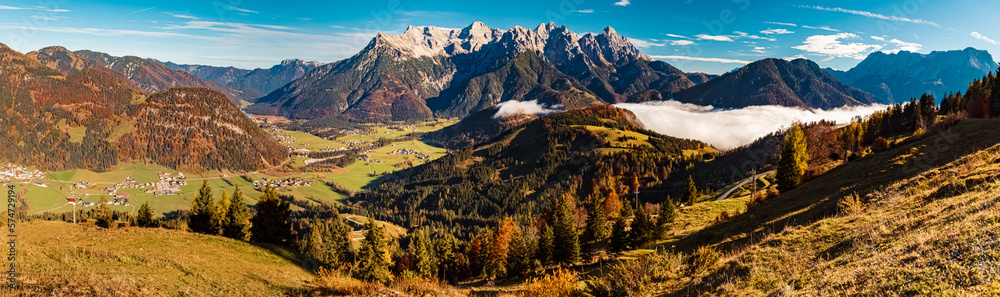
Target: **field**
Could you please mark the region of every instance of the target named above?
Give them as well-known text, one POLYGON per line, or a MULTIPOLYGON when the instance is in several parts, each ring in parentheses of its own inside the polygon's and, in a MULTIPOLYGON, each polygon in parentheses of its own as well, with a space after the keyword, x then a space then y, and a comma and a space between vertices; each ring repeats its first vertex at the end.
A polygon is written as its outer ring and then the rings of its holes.
MULTIPOLYGON (((216 171, 196 172, 182 172, 186 177, 187 185, 180 186, 180 191, 173 194, 155 196, 144 191, 148 188, 122 188, 116 193, 128 193, 131 206, 111 206, 117 211, 134 211, 138 205, 149 202, 155 213, 162 214, 189 207, 191 200, 204 180, 212 186, 216 197, 223 191, 231 193, 237 184, 248 197, 248 203, 255 204, 260 192, 254 190, 252 183, 240 175, 245 175, 255 180, 267 179, 280 180, 299 178, 313 182, 311 186, 279 188, 279 194, 317 202, 342 203, 347 197, 335 191, 323 182, 333 182, 354 191, 360 190, 383 174, 418 165, 446 154, 444 149, 431 146, 417 140, 399 140, 371 151, 369 161, 357 161, 349 166, 329 172, 300 172, 294 170, 305 165, 306 157, 293 157, 290 163, 293 171, 271 171, 237 174, 216 171), (428 155, 428 159, 419 159, 414 155, 390 153, 402 149, 415 151, 428 155)), ((102 196, 112 199, 103 189, 122 182, 130 176, 138 184, 159 182, 159 174, 170 173, 175 177, 178 172, 158 165, 132 162, 119 164, 115 169, 100 173, 82 169, 48 173, 42 181, 45 186, 25 185, 18 191, 26 191, 30 201, 28 213, 35 214, 45 212, 70 212, 73 206, 66 203, 67 197, 76 197, 86 202, 98 202, 102 196), (77 182, 93 183, 87 189, 77 189, 72 186, 77 182)), ((347 135, 335 140, 328 140, 307 133, 284 130, 280 131, 295 140, 286 144, 298 149, 318 150, 324 148, 346 147, 345 142, 363 141, 374 142, 381 138, 396 140, 408 133, 433 131, 455 122, 452 120, 439 120, 411 126, 388 127, 370 126, 370 133, 347 135)), ((128 130, 130 123, 124 122, 114 130, 128 130)))
POLYGON ((301 262, 297 253, 281 247, 254 245, 217 236, 208 236, 166 229, 100 229, 50 221, 36 221, 18 225, 18 281, 24 288, 19 294, 77 296, 89 295, 142 296, 168 296, 177 295, 192 296, 215 295, 242 296, 268 296, 283 295, 303 288, 315 277, 297 264, 301 262))

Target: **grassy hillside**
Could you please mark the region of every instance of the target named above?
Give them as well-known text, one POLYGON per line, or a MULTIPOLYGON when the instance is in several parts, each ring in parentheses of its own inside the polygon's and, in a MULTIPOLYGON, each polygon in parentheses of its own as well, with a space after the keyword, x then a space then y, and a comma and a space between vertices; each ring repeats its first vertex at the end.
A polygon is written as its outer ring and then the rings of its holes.
POLYGON ((164 229, 129 229, 99 230, 92 227, 81 227, 62 222, 36 221, 18 225, 18 281, 23 287, 22 294, 66 295, 171 296, 183 295, 192 296, 214 295, 247 296, 281 295, 304 288, 314 278, 311 273, 298 266, 301 260, 295 252, 279 247, 266 248, 217 236, 209 236, 164 229))
POLYGON ((679 251, 690 252, 701 246, 713 246, 724 253, 722 261, 707 272, 666 280, 662 285, 668 295, 710 294, 715 295, 770 295, 774 294, 817 295, 840 294, 878 295, 886 292, 897 292, 907 295, 940 294, 947 291, 959 295, 995 294, 1000 285, 996 278, 997 255, 995 251, 1000 244, 996 235, 1000 230, 1000 207, 996 204, 1000 183, 995 181, 1000 174, 1000 120, 967 120, 954 127, 927 138, 846 164, 729 219, 706 227, 665 243, 679 251))

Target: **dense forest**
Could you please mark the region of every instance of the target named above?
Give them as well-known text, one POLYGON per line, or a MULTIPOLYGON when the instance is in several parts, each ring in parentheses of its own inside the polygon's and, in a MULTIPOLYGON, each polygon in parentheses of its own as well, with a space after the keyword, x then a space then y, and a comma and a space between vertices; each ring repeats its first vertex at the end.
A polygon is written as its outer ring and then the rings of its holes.
POLYGON ((173 168, 192 167, 211 169, 256 170, 279 164, 288 157, 281 145, 246 117, 223 94, 205 89, 174 89, 146 96, 119 74, 104 68, 86 68, 67 76, 5 46, 0 45, 0 124, 8 129, 0 129, 0 160, 38 167, 44 170, 61 170, 81 168, 103 171, 113 168, 120 161, 150 161, 173 168))
MULTIPOLYGON (((703 143, 660 135, 642 128, 630 112, 607 105, 552 115, 512 129, 488 144, 477 147, 468 147, 424 165, 394 173, 369 190, 358 193, 353 200, 360 203, 376 217, 396 222, 404 226, 428 226, 456 231, 459 238, 468 238, 475 227, 488 226, 507 216, 547 217, 560 197, 571 196, 574 204, 573 213, 583 211, 584 206, 597 203, 594 197, 628 193, 640 186, 659 183, 669 175, 674 165, 683 160, 682 150, 694 150, 706 147, 703 143), (647 146, 615 147, 612 139, 587 129, 583 125, 639 132, 649 137, 647 146)), ((618 211, 622 202, 617 198, 601 200, 609 215, 618 211)))

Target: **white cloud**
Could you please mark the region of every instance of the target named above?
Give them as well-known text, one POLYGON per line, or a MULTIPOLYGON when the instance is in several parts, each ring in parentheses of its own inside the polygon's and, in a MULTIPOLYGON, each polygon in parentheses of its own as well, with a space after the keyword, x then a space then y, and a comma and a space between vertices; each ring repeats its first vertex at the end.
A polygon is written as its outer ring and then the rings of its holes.
POLYGON ((695 44, 695 42, 688 40, 678 40, 674 41, 669 41, 671 45, 682 46, 686 46, 695 44))
POLYGON ((674 34, 666 34, 666 36, 677 38, 689 39, 691 38, 686 36, 674 34))
POLYGON ((978 32, 973 31, 969 34, 973 37, 980 40, 996 45, 1000 45, 998 42, 986 36, 985 36, 978 32))
POLYGON ((190 19, 194 20, 200 18, 191 15, 178 13, 168 13, 172 16, 177 18, 190 19))
POLYGON ((619 6, 626 6, 630 5, 630 0, 621 0, 619 1, 614 3, 614 5, 619 6))
POLYGON ((738 34, 736 35, 741 38, 745 38, 761 40, 776 41, 776 39, 772 38, 753 35, 744 32, 738 31, 734 31, 734 34, 738 34))
POLYGON ((32 6, 28 7, 24 6, 14 6, 0 5, 0 10, 34 10, 50 12, 71 12, 70 10, 64 9, 52 8, 48 8, 41 6, 32 6))
POLYGON ((206 37, 179 33, 169 32, 146 31, 132 30, 103 29, 93 28, 52 27, 31 27, 20 25, 5 25, 0 27, 0 29, 7 29, 36 30, 50 32, 81 34, 104 36, 136 36, 159 37, 174 37, 198 39, 209 39, 206 37))
POLYGON ((544 115, 559 112, 558 106, 550 107, 539 104, 537 100, 525 101, 510 100, 508 101, 502 102, 496 106, 497 111, 493 116, 494 119, 523 114, 534 115, 544 115))
POLYGON ((590 14, 594 12, 594 10, 592 9, 585 9, 581 10, 575 10, 573 11, 577 13, 590 14))
POLYGON ((704 62, 713 62, 733 64, 748 64, 752 61, 739 60, 737 59, 717 58, 693 57, 688 56, 666 55, 653 55, 649 57, 654 59, 677 60, 701 61, 704 62))
POLYGON ((862 59, 872 52, 882 49, 883 45, 866 44, 857 42, 853 42, 845 44, 840 41, 840 39, 857 39, 858 35, 851 33, 840 33, 832 35, 816 35, 808 37, 803 45, 796 46, 792 48, 818 54, 825 55, 832 57, 841 57, 858 59, 862 59))
POLYGON ((701 106, 673 101, 660 101, 641 104, 618 104, 614 106, 631 110, 647 128, 663 134, 676 137, 701 140, 723 150, 731 149, 751 142, 770 133, 789 126, 796 122, 813 122, 821 120, 830 120, 839 123, 846 123, 856 116, 866 116, 885 107, 880 105, 853 107, 846 107, 829 110, 808 110, 799 108, 775 106, 753 106, 740 109, 727 110, 715 109, 710 106, 701 106))
POLYGON ((787 26, 796 27, 797 25, 793 23, 790 23, 778 22, 769 21, 764 23, 770 24, 787 26))
POLYGON ((259 14, 259 12, 257 11, 247 9, 243 9, 232 5, 230 5, 227 7, 231 10, 233 10, 246 13, 259 14))
POLYGON ((732 42, 733 41, 732 36, 723 35, 713 36, 714 35, 698 34, 700 35, 695 35, 695 38, 702 40, 721 41, 732 42))
POLYGON ((889 43, 883 45, 884 47, 889 46, 895 47, 887 50, 883 50, 883 52, 890 53, 897 53, 901 51, 917 52, 922 48, 922 44, 906 42, 902 41, 898 39, 887 39, 883 37, 875 36, 871 36, 872 39, 889 43))
POLYGON ((888 16, 871 12, 865 11, 854 10, 837 7, 832 8, 819 6, 810 6, 804 5, 800 8, 805 8, 825 11, 840 12, 871 18, 894 21, 907 22, 918 24, 924 24, 939 27, 937 23, 920 19, 913 19, 904 17, 892 16, 888 16))
POLYGON ((840 30, 834 29, 828 26, 822 25, 824 26, 814 26, 802 25, 802 28, 814 29, 830 31, 835 32, 840 32, 840 30))
POLYGON ((776 35, 789 34, 793 33, 795 32, 786 29, 780 28, 778 29, 769 29, 761 31, 759 32, 766 35, 767 35, 778 34, 776 35))
POLYGON ((665 43, 656 43, 639 39, 629 38, 628 38, 631 43, 635 46, 641 48, 648 48, 652 46, 662 47, 663 46, 667 44, 665 43))
POLYGON ((751 51, 756 53, 765 54, 767 53, 765 47, 759 47, 755 46, 751 51))

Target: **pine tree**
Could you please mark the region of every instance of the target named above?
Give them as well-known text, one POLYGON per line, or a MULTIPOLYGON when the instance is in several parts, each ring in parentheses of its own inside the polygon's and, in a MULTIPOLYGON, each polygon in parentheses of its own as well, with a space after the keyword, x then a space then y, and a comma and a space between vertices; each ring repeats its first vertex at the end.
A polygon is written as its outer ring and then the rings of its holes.
POLYGON ((215 205, 213 205, 212 188, 208 185, 207 180, 204 180, 202 185, 192 201, 188 225, 191 231, 201 233, 211 233, 211 221, 213 216, 215 205))
POLYGON ((251 233, 250 214, 247 208, 246 203, 238 185, 234 190, 227 214, 226 225, 223 229, 223 235, 227 237, 245 241, 251 240, 251 233))
POLYGON ((383 282, 387 282, 392 278, 389 269, 391 262, 389 250, 389 244, 385 234, 384 228, 372 218, 368 218, 366 229, 365 237, 362 241, 358 254, 357 270, 355 272, 355 277, 364 280, 383 282))
POLYGON ((597 242, 607 238, 608 234, 607 222, 607 218, 602 206, 603 204, 603 199, 597 198, 588 208, 588 216, 586 224, 585 237, 587 241, 593 242, 597 242))
POLYGON ((684 201, 687 201, 688 205, 695 205, 698 194, 698 191, 692 176, 689 174, 686 187, 684 188, 683 197, 684 201))
POLYGON ((323 237, 327 247, 332 253, 328 263, 332 266, 339 267, 350 264, 353 256, 350 246, 351 244, 351 234, 352 228, 342 219, 335 217, 330 221, 323 237))
POLYGON ((627 219, 624 215, 620 215, 616 220, 612 228, 612 234, 611 232, 609 247, 612 252, 617 253, 624 251, 628 248, 629 242, 629 235, 626 229, 627 219))
POLYGON ((94 216, 97 226, 105 228, 109 228, 111 223, 113 219, 111 210, 108 206, 108 202, 106 197, 102 195, 99 200, 97 208, 94 211, 94 216))
POLYGON ((549 224, 542 225, 541 235, 539 241, 539 245, 537 253, 537 259, 544 265, 551 263, 552 259, 553 248, 554 242, 554 232, 549 224))
POLYGON ((778 187, 780 191, 786 191, 796 187, 799 185, 807 167, 809 158, 808 154, 806 141, 802 129, 797 123, 787 131, 784 144, 782 148, 776 174, 777 178, 778 187))
POLYGON ((513 234, 510 242, 507 263, 507 269, 508 275, 519 275, 525 272, 529 265, 531 257, 530 254, 530 248, 524 233, 520 228, 516 228, 513 234))
POLYGON ((554 238, 553 253, 552 260, 557 263, 567 265, 572 265, 580 260, 580 249, 579 236, 576 229, 575 219, 571 205, 570 197, 564 196, 558 204, 554 216, 554 226, 553 230, 554 238))
POLYGON ((668 224, 672 223, 676 216, 675 208, 673 203, 669 197, 661 204, 659 215, 656 222, 654 230, 653 235, 654 240, 658 240, 663 239, 665 235, 668 230, 668 224))
POLYGON ((267 243, 282 244, 292 239, 291 229, 291 225, 288 219, 291 212, 289 203, 279 197, 276 190, 269 185, 265 185, 265 187, 256 206, 257 213, 252 220, 251 231, 254 241, 267 243))
POLYGON ((636 210, 635 217, 631 223, 631 226, 629 234, 630 245, 636 248, 642 247, 650 241, 650 232, 652 228, 652 224, 649 218, 649 215, 641 208, 636 210))
POLYGON ((228 210, 230 206, 231 202, 227 193, 224 189, 220 194, 220 198, 214 206, 215 207, 212 213, 212 218, 210 222, 210 227, 209 234, 220 235, 223 233, 224 229, 227 224, 228 214, 228 210))
POLYGON ((435 253, 439 267, 438 271, 441 279, 448 280, 455 280, 457 275, 457 256, 455 252, 457 248, 457 244, 453 235, 445 233, 436 240, 435 247, 435 253))
POLYGON ((154 226, 155 222, 153 217, 154 215, 152 210, 148 202, 144 202, 138 211, 137 221, 137 225, 141 227, 150 227, 154 226))
POLYGON ((429 236, 422 230, 418 230, 411 236, 410 245, 410 253, 414 256, 415 262, 415 272, 422 277, 427 278, 433 278, 437 273, 437 260, 429 236))

